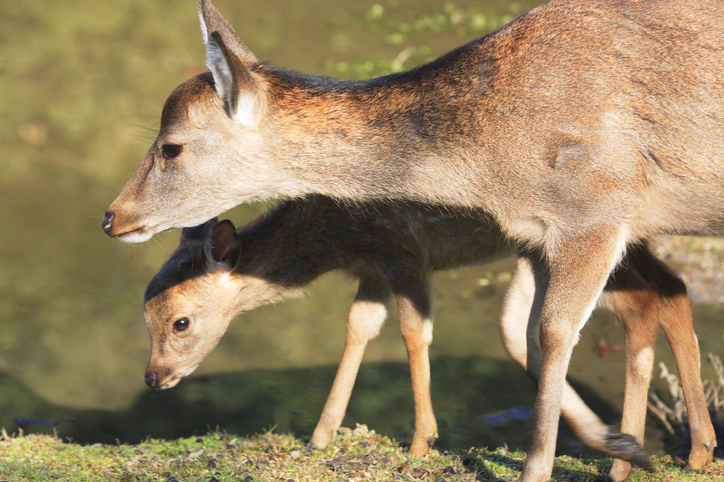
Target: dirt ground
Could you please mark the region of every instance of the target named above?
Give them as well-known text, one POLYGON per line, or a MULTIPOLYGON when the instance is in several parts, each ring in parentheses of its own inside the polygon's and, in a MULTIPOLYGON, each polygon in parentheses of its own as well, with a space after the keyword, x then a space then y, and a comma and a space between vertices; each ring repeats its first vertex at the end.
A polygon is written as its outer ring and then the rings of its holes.
POLYGON ((679 271, 687 285, 690 299, 695 303, 713 304, 717 305, 724 304, 724 240, 715 238, 697 238, 685 236, 664 236, 652 241, 652 248, 656 254, 673 268, 679 271))

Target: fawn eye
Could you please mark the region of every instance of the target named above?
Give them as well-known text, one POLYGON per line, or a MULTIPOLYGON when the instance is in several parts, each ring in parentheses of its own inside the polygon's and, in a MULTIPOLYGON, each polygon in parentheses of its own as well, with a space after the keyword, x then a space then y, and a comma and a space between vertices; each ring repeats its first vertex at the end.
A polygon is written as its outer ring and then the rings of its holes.
POLYGON ((163 144, 161 148, 162 154, 165 159, 173 159, 179 156, 184 148, 180 145, 172 144, 163 144))
POLYGON ((178 320, 176 320, 173 324, 173 328, 175 333, 178 333, 184 331, 189 327, 190 323, 188 319, 189 318, 182 318, 178 320))

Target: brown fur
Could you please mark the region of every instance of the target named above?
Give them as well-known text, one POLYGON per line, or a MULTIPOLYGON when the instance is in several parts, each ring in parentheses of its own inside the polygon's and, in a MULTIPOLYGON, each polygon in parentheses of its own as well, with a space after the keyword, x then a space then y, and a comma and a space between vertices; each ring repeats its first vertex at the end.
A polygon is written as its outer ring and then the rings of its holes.
MULTIPOLYGON (((416 405, 416 430, 411 449, 417 455, 424 455, 438 432, 431 403, 428 349, 431 339, 431 313, 427 278, 432 271, 490 261, 513 252, 495 223, 482 213, 454 214, 434 207, 410 203, 373 206, 341 206, 324 197, 312 197, 304 201, 286 201, 250 225, 239 230, 239 241, 230 240, 230 222, 212 231, 213 221, 193 230, 186 229, 177 251, 150 283, 145 296, 145 312, 152 345, 148 370, 160 387, 174 386, 189 368, 198 364, 213 349, 235 314, 294 295, 324 272, 341 268, 360 280, 359 290, 349 315, 347 340, 338 373, 311 442, 315 447, 326 448, 334 431, 340 427, 367 341, 375 337, 385 318, 385 303, 391 291, 397 301, 401 331, 408 350, 416 405), (217 260, 224 256, 204 247, 204 243, 224 254, 224 248, 241 245, 240 258, 217 270, 217 260), (171 324, 182 316, 192 320, 189 330, 175 335, 171 324)), ((697 450, 692 453, 692 465, 700 468, 710 462, 713 448, 705 452, 703 444, 714 436, 708 421, 700 378, 690 367, 699 361, 684 284, 643 246, 635 246, 607 287, 602 300, 618 315, 627 337, 627 383, 622 432, 631 434, 643 445, 646 398, 652 370, 655 335, 660 323, 671 340, 681 371, 692 420, 692 432, 697 450), (642 365, 637 355, 644 349, 651 353, 650 363, 642 365)), ((535 341, 517 336, 533 330, 527 328, 535 286, 526 286, 527 261, 519 261, 501 322, 501 333, 510 356, 537 378, 541 361, 535 341)), ((646 460, 641 452, 617 452, 607 446, 611 431, 585 404, 568 384, 563 404, 563 417, 585 444, 607 453, 639 461, 646 460)), ((618 459, 614 467, 615 480, 623 480, 631 469, 627 462, 618 459)))
MULTIPOLYGON (((689 468, 700 471, 713 460, 713 449, 716 443, 699 374, 699 356, 698 343, 693 327, 685 284, 667 266, 651 254, 645 244, 630 246, 626 257, 609 279, 600 301, 615 313, 624 331, 626 352, 626 385, 621 432, 633 435, 638 443, 643 444, 648 391, 653 367, 655 342, 661 325, 673 351, 686 393, 686 402, 692 436, 692 450, 689 456, 689 468)), ((527 334, 523 325, 528 315, 535 325, 550 274, 535 253, 521 253, 507 294, 501 319, 501 332, 508 354, 537 379, 540 374, 541 359, 538 351, 530 348, 536 346, 535 333, 529 324, 527 334)), ((573 390, 566 384, 562 401, 562 417, 584 443, 597 449, 600 444, 608 445, 607 437, 601 435, 606 429, 573 390)), ((631 463, 617 457, 609 475, 609 480, 619 481, 625 479, 631 471, 631 463)))
POLYGON ((103 222, 105 232, 131 242, 145 241, 160 230, 198 224, 238 203, 277 196, 317 193, 348 200, 401 199, 430 201, 452 206, 486 209, 511 239, 541 252, 551 279, 540 310, 542 365, 531 444, 521 477, 530 482, 550 479, 565 372, 576 337, 627 245, 660 233, 721 234, 724 227, 724 198, 722 160, 724 144, 724 25, 720 20, 721 2, 658 0, 552 0, 498 30, 412 71, 360 82, 344 82, 272 69, 256 61, 209 0, 198 0, 215 91, 195 89, 199 78, 181 86, 177 102, 186 106, 191 120, 164 125, 138 170, 109 209, 103 222), (165 159, 163 144, 183 146, 181 155, 165 159))

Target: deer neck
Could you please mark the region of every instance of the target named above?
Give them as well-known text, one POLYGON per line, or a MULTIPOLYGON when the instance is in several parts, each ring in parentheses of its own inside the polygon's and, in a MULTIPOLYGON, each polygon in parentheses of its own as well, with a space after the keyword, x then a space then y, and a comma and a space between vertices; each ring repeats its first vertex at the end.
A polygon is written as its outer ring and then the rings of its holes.
POLYGON ((486 76, 471 78, 454 71, 457 60, 444 58, 413 71, 365 81, 346 82, 279 72, 272 72, 269 108, 272 120, 273 155, 284 172, 281 177, 290 181, 285 184, 285 194, 294 196, 314 192, 339 199, 366 200, 401 198, 438 202, 450 205, 479 206, 480 179, 487 177, 481 169, 469 170, 471 153, 480 158, 485 123, 479 120, 485 105, 481 93, 485 91, 486 76), (455 89, 440 87, 451 81, 444 76, 460 80, 455 89), (451 165, 463 166, 452 170, 451 165))

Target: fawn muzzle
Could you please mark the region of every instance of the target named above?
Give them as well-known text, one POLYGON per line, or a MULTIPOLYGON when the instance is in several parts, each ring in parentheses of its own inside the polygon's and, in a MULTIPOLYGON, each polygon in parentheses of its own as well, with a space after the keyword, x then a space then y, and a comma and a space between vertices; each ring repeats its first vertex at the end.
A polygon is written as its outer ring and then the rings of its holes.
POLYGON ((145 373, 144 378, 145 384, 151 388, 158 388, 159 384, 159 378, 157 372, 149 369, 145 373))

